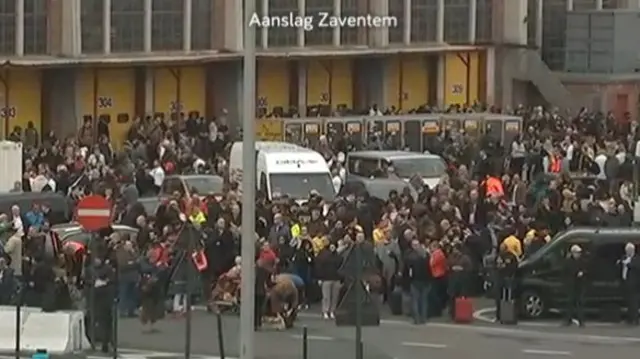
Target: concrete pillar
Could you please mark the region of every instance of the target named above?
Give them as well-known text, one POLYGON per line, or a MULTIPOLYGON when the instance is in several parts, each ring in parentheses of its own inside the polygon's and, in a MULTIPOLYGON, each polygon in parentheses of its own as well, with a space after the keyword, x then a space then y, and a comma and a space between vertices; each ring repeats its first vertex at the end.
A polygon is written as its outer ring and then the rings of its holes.
POLYGON ((403 39, 403 43, 406 45, 410 45, 411 41, 411 25, 412 27, 411 20, 411 9, 412 3, 411 5, 412 0, 404 0, 403 14, 404 18, 403 39))
POLYGON ((111 0, 103 0, 103 25, 102 23, 103 31, 103 50, 104 54, 111 54, 111 8, 112 8, 111 4, 111 0))
POLYGON ((24 41, 25 37, 24 32, 25 8, 24 0, 15 0, 16 13, 15 14, 16 17, 15 22, 15 52, 16 56, 24 56, 24 41))
POLYGON ((65 137, 68 135, 75 135, 76 131, 82 126, 82 115, 80 106, 82 99, 82 94, 77 89, 76 83, 78 75, 78 71, 73 68, 54 68, 52 69, 44 69, 42 73, 42 78, 44 90, 42 94, 43 98, 46 102, 49 109, 50 129, 61 137, 65 137))
POLYGON ((145 70, 145 81, 144 85, 145 99, 145 114, 149 115, 153 115, 156 111, 155 112, 156 107, 155 100, 155 78, 154 69, 151 67, 147 67, 145 70))
POLYGON ((52 48, 51 47, 52 55, 58 55, 70 57, 77 57, 81 52, 81 5, 80 0, 57 0, 60 2, 52 2, 52 5, 56 5, 51 10, 52 21, 50 25, 52 32, 50 36, 52 48))
MULTIPOLYGON (((298 47, 304 47, 305 45, 305 33, 303 27, 299 27, 297 30, 297 43, 298 47)), ((306 0, 298 0, 298 15, 302 18, 304 18, 306 13, 306 0)))
POLYGON ((218 62, 208 68, 207 78, 212 85, 215 115, 220 115, 224 109, 228 111, 229 126, 234 134, 236 128, 241 126, 242 112, 242 61, 229 61, 227 62, 218 62))
POLYGON ((446 55, 438 55, 437 70, 437 92, 436 97, 438 108, 444 109, 446 105, 445 103, 446 79, 445 80, 446 74, 446 55))
POLYGON ((224 32, 223 48, 232 51, 241 51, 243 47, 243 29, 244 25, 243 10, 243 6, 242 1, 225 1, 224 4, 224 28, 223 34, 224 32))
POLYGON ((445 19, 445 0, 437 0, 437 5, 436 28, 436 43, 444 43, 445 33, 444 35, 445 19))
POLYGON ((476 41, 477 35, 477 0, 469 0, 469 43, 473 45, 476 41))
POLYGON ((574 0, 566 0, 566 10, 569 11, 573 11, 574 7, 574 0))
MULTIPOLYGON (((269 29, 268 27, 262 27, 261 30, 262 39, 261 37, 262 48, 267 49, 269 45, 268 43, 269 37, 268 39, 269 29)), ((261 4, 262 15, 264 16, 268 16, 269 14, 269 0, 262 0, 260 6, 261 4)), ((244 18, 241 22, 241 24, 244 23, 244 18)), ((236 1, 239 2, 241 1, 236 1)), ((242 14, 242 9, 241 12, 242 14)))
MULTIPOLYGON (((535 44, 538 49, 541 50, 543 43, 543 28, 544 24, 543 19, 544 0, 537 0, 536 7, 536 25, 535 44)), ((532 1, 534 0, 529 0, 532 1)))
POLYGON ((495 92, 495 80, 496 76, 495 71, 495 61, 496 51, 494 47, 489 47, 486 51, 486 68, 482 70, 486 71, 486 101, 488 105, 496 105, 495 92))
POLYGON ((143 36, 144 52, 148 53, 152 51, 152 13, 153 7, 152 0, 144 0, 144 27, 143 36))
POLYGON ((183 24, 184 28, 183 33, 183 52, 190 52, 192 48, 192 18, 193 20, 192 14, 193 8, 192 4, 192 0, 184 0, 183 7, 183 24))
POLYGON ((503 42, 514 45, 527 45, 527 24, 525 20, 527 17, 527 0, 510 0, 504 2, 503 22, 504 24, 503 42))
MULTIPOLYGON (((340 46, 341 42, 341 29, 338 25, 333 30, 333 46, 340 46)), ((341 7, 342 1, 340 0, 333 0, 333 10, 334 16, 338 17, 338 19, 341 15, 341 7)))
POLYGON ((595 3, 595 9, 598 10, 602 10, 603 8, 603 0, 596 0, 595 3))
POLYGON ((307 112, 307 68, 308 62, 304 61, 297 61, 298 70, 297 68, 298 76, 298 103, 297 105, 299 113, 301 117, 305 117, 307 112))
MULTIPOLYGON (((373 28, 373 41, 372 46, 386 48, 389 44, 389 35, 388 28, 380 27, 378 28, 373 28)), ((387 17, 389 15, 388 0, 371 0, 372 8, 372 12, 377 16, 383 18, 387 17)), ((377 104, 381 105, 380 103, 377 104)))

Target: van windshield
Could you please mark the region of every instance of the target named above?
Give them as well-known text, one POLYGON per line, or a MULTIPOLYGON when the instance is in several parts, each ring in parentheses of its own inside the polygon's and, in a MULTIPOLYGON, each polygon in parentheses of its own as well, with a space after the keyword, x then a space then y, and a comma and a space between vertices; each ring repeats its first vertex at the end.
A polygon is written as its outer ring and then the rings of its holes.
POLYGON ((423 178, 440 178, 446 171, 446 166, 443 160, 439 158, 414 158, 398 159, 392 160, 394 171, 399 178, 410 178, 416 175, 416 174, 423 178))
POLYGON ((308 199, 311 191, 314 190, 318 192, 322 198, 332 200, 335 196, 335 192, 331 178, 328 173, 279 173, 270 175, 271 196, 276 197, 285 195, 293 199, 308 199))

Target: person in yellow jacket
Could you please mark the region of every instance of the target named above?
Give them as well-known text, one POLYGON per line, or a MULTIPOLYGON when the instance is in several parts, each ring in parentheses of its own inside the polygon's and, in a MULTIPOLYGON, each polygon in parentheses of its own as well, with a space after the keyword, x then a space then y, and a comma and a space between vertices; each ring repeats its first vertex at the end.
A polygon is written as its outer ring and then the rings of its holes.
POLYGON ((517 258, 521 258, 523 254, 522 244, 520 240, 514 235, 510 235, 504 239, 503 244, 504 245, 506 250, 511 253, 517 258))
POLYGON ((385 243, 390 239, 390 235, 391 229, 390 223, 386 218, 381 220, 373 231, 372 235, 375 245, 381 245, 385 243))
POLYGON ((207 218, 205 214, 197 207, 193 207, 191 214, 189 217, 190 222, 194 224, 200 225, 204 225, 207 220, 207 218))

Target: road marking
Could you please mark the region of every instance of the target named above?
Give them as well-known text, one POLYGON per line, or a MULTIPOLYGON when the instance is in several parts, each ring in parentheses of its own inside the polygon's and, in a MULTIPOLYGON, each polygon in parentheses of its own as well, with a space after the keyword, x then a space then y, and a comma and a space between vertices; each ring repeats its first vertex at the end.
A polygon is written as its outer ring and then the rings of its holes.
MULTIPOLYGON (((465 325, 446 323, 429 322, 426 327, 459 330, 464 330, 468 331, 510 335, 518 335, 530 338, 552 338, 558 340, 585 340, 602 342, 610 344, 613 343, 621 344, 640 343, 640 338, 624 336, 611 336, 554 332, 547 332, 543 330, 534 330, 534 328, 522 329, 514 327, 508 327, 480 325, 465 325)), ((415 329, 415 325, 407 321, 403 321, 390 319, 383 319, 379 322, 384 325, 407 327, 415 329)), ((322 319, 321 314, 308 313, 298 313, 298 317, 307 318, 322 319)))
MULTIPOLYGON (((324 336, 308 335, 307 338, 308 340, 327 341, 332 341, 336 339, 332 337, 324 336)), ((303 339, 303 336, 298 334, 294 335, 291 335, 292 338, 299 339, 303 339)))
MULTIPOLYGON (((490 313, 495 313, 496 309, 493 307, 489 307, 487 308, 483 308, 476 311, 473 314, 474 319, 482 322, 489 323, 497 323, 495 315, 487 315, 490 313)), ((560 324, 560 319, 556 321, 519 321, 518 324, 520 326, 535 327, 558 327, 560 324)), ((589 323, 589 327, 610 327, 614 325, 613 323, 589 323)), ((552 310, 551 312, 556 313, 560 313, 552 310)), ((575 324, 578 325, 577 321, 575 324)))
POLYGON ((572 356, 572 353, 567 351, 542 350, 530 349, 523 349, 522 351, 524 354, 533 355, 555 356, 572 356))
POLYGON ((443 349, 447 348, 447 345, 443 344, 431 343, 409 342, 403 342, 402 344, 403 346, 416 347, 428 348, 437 349, 443 349))

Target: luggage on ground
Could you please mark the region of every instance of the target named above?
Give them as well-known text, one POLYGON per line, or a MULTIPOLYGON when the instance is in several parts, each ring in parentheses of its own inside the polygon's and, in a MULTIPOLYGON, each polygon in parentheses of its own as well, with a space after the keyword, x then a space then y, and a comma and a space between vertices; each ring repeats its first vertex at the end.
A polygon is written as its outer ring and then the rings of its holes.
POLYGON ((517 314, 515 301, 513 299, 512 292, 511 288, 503 288, 501 294, 500 311, 499 316, 501 324, 513 325, 517 324, 517 314))
POLYGON ((455 299, 454 318, 454 322, 459 323, 471 323, 473 319, 473 305, 471 299, 466 297, 459 297, 455 299))
POLYGON ((402 315, 403 313, 403 294, 401 289, 397 287, 390 294, 388 300, 389 306, 392 314, 395 315, 402 315))

